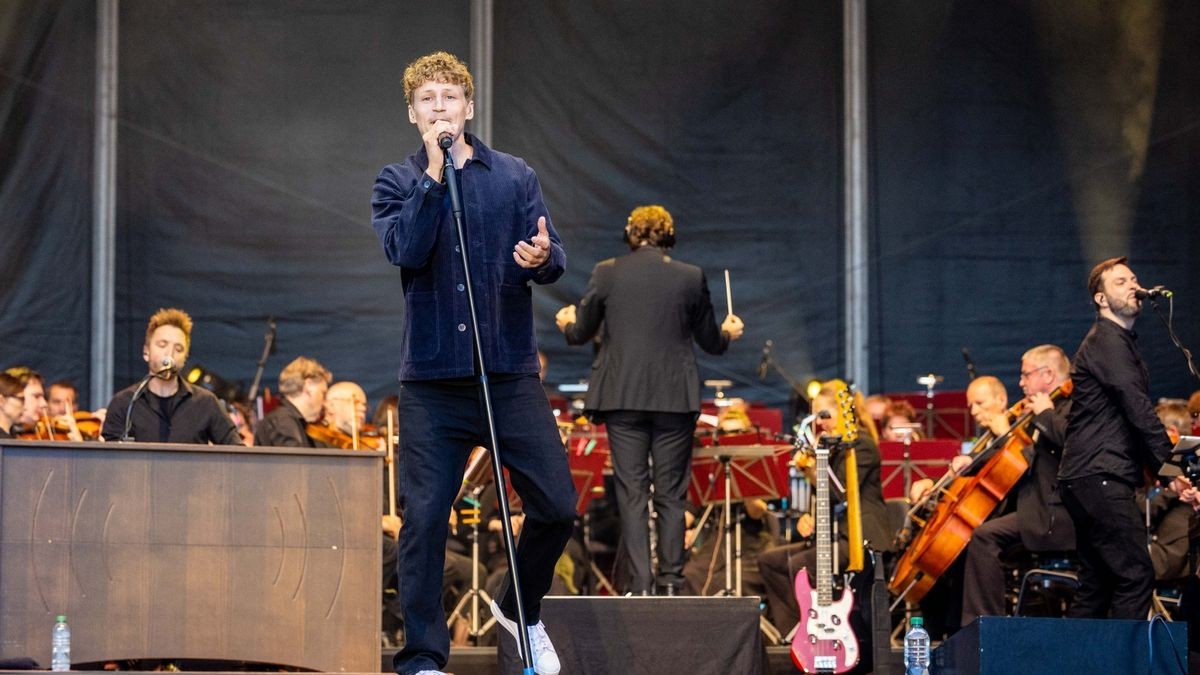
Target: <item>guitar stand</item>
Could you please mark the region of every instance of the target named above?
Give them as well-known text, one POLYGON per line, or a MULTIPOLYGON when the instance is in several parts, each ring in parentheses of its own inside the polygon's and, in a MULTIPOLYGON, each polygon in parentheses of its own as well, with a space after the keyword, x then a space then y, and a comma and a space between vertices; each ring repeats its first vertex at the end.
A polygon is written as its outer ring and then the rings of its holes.
POLYGON ((471 587, 461 597, 447 618, 447 628, 451 627, 457 618, 469 619, 468 636, 477 639, 488 632, 496 622, 495 615, 481 625, 480 618, 480 600, 491 603, 492 597, 480 586, 479 571, 479 534, 480 512, 478 495, 478 491, 467 500, 474 508, 460 510, 464 517, 463 522, 471 526, 471 554, 472 576, 471 587), (462 614, 462 609, 470 601, 470 610, 467 617, 462 614))

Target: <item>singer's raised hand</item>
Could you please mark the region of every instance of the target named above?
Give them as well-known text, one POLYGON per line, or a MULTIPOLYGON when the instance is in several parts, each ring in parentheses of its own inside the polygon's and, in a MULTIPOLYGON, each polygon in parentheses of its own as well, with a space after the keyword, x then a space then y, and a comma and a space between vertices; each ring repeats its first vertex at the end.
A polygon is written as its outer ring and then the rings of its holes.
POLYGON ((538 219, 537 225, 538 231, 536 235, 531 238, 529 243, 518 241, 514 248, 513 257, 517 264, 524 268, 531 269, 539 267, 550 258, 550 240, 546 225, 546 218, 543 216, 538 219))
POLYGON ((728 314, 721 325, 721 330, 729 335, 731 341, 741 338, 744 332, 744 323, 736 314, 728 314))

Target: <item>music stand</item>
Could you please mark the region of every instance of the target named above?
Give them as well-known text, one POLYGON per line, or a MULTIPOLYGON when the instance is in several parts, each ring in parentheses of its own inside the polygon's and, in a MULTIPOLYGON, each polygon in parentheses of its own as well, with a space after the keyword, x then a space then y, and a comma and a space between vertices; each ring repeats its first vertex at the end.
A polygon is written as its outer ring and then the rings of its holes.
POLYGON ((1195 483, 1200 477, 1200 436, 1181 436, 1172 450, 1171 455, 1159 470, 1159 476, 1168 479, 1172 479, 1181 475, 1185 476, 1195 483))
MULTIPOLYGON (((787 445, 758 445, 722 445, 701 447, 694 450, 690 491, 695 503, 705 506, 720 503, 723 510, 725 558, 725 585, 720 595, 741 596, 741 520, 734 517, 734 492, 738 502, 751 498, 777 499, 787 494, 787 458, 793 446, 787 445), (715 480, 715 463, 720 465, 721 481, 715 480), (734 583, 734 564, 738 569, 734 583), (778 461, 782 454, 784 462, 778 461)), ((705 521, 703 517, 697 527, 701 527, 705 521)))

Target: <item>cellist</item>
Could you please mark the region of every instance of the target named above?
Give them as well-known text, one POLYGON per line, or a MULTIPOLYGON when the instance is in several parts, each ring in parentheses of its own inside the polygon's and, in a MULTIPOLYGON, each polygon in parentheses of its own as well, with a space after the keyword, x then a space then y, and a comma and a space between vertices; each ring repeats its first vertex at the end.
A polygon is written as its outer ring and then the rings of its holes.
POLYGON ((1068 396, 1052 401, 1050 394, 1068 381, 1070 367, 1068 358, 1061 348, 1053 345, 1040 345, 1025 351, 1020 363, 1020 385, 1024 394, 1021 413, 1033 413, 1027 432, 1032 442, 1025 452, 1030 468, 1010 493, 1016 495, 1016 509, 986 521, 975 530, 966 552, 961 625, 965 626, 977 616, 1001 616, 1005 614, 1005 580, 1001 556, 1019 544, 1031 552, 1066 551, 1075 549, 1074 528, 1057 492, 1057 474, 1065 438, 1066 418, 1070 405, 1068 396))
MULTIPOLYGON (((991 438, 998 438, 1007 433, 1011 426, 1008 415, 1007 392, 1002 382, 994 376, 985 375, 976 378, 969 383, 966 395, 970 414, 980 430, 980 435, 989 434, 991 438)), ((910 489, 910 501, 915 503, 927 495, 934 486, 934 482, 928 478, 912 482, 910 489)), ((951 473, 956 476, 973 463, 974 455, 956 455, 950 462, 948 477, 951 473)), ((982 465, 981 459, 977 464, 982 465)))

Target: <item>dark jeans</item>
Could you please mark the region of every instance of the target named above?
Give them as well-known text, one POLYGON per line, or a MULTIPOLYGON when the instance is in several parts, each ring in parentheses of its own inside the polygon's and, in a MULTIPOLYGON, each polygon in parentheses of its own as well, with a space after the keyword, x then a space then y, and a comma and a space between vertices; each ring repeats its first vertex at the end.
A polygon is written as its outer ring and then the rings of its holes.
POLYGON ((639 592, 652 590, 655 579, 651 567, 649 524, 650 486, 655 487, 653 496, 656 519, 659 568, 657 579, 659 585, 682 586, 684 555, 684 512, 689 481, 695 414, 613 410, 604 416, 612 457, 623 544, 630 560, 631 580, 628 591, 639 592), (653 458, 653 475, 648 464, 653 458))
MULTIPOLYGON (((394 658, 394 670, 401 674, 444 668, 449 657, 449 637, 442 605, 442 579, 450 508, 459 488, 471 448, 488 443, 482 400, 476 382, 456 381, 406 381, 400 389, 399 414, 403 430, 398 461, 401 505, 404 519, 399 552, 399 589, 404 608, 405 646, 394 658)), ((521 500, 526 517, 516 551, 527 623, 538 623, 541 600, 551 585, 555 564, 574 528, 576 495, 562 443, 543 388, 535 375, 494 379, 490 383, 502 461, 521 500)), ((516 599, 511 588, 498 603, 507 616, 516 619, 516 599)))
POLYGON ((1016 511, 986 521, 974 530, 967 548, 963 590, 961 626, 966 626, 978 616, 1005 616, 1007 612, 1005 597, 1005 573, 1002 556, 1021 543, 1020 528, 1016 511))
POLYGON ((1063 501, 1075 525, 1077 548, 1080 561, 1080 586, 1067 615, 1074 618, 1108 618, 1142 620, 1147 619, 1155 576, 1147 545, 1144 517, 1139 511, 1131 486, 1101 475, 1095 475, 1061 482, 1063 501))

